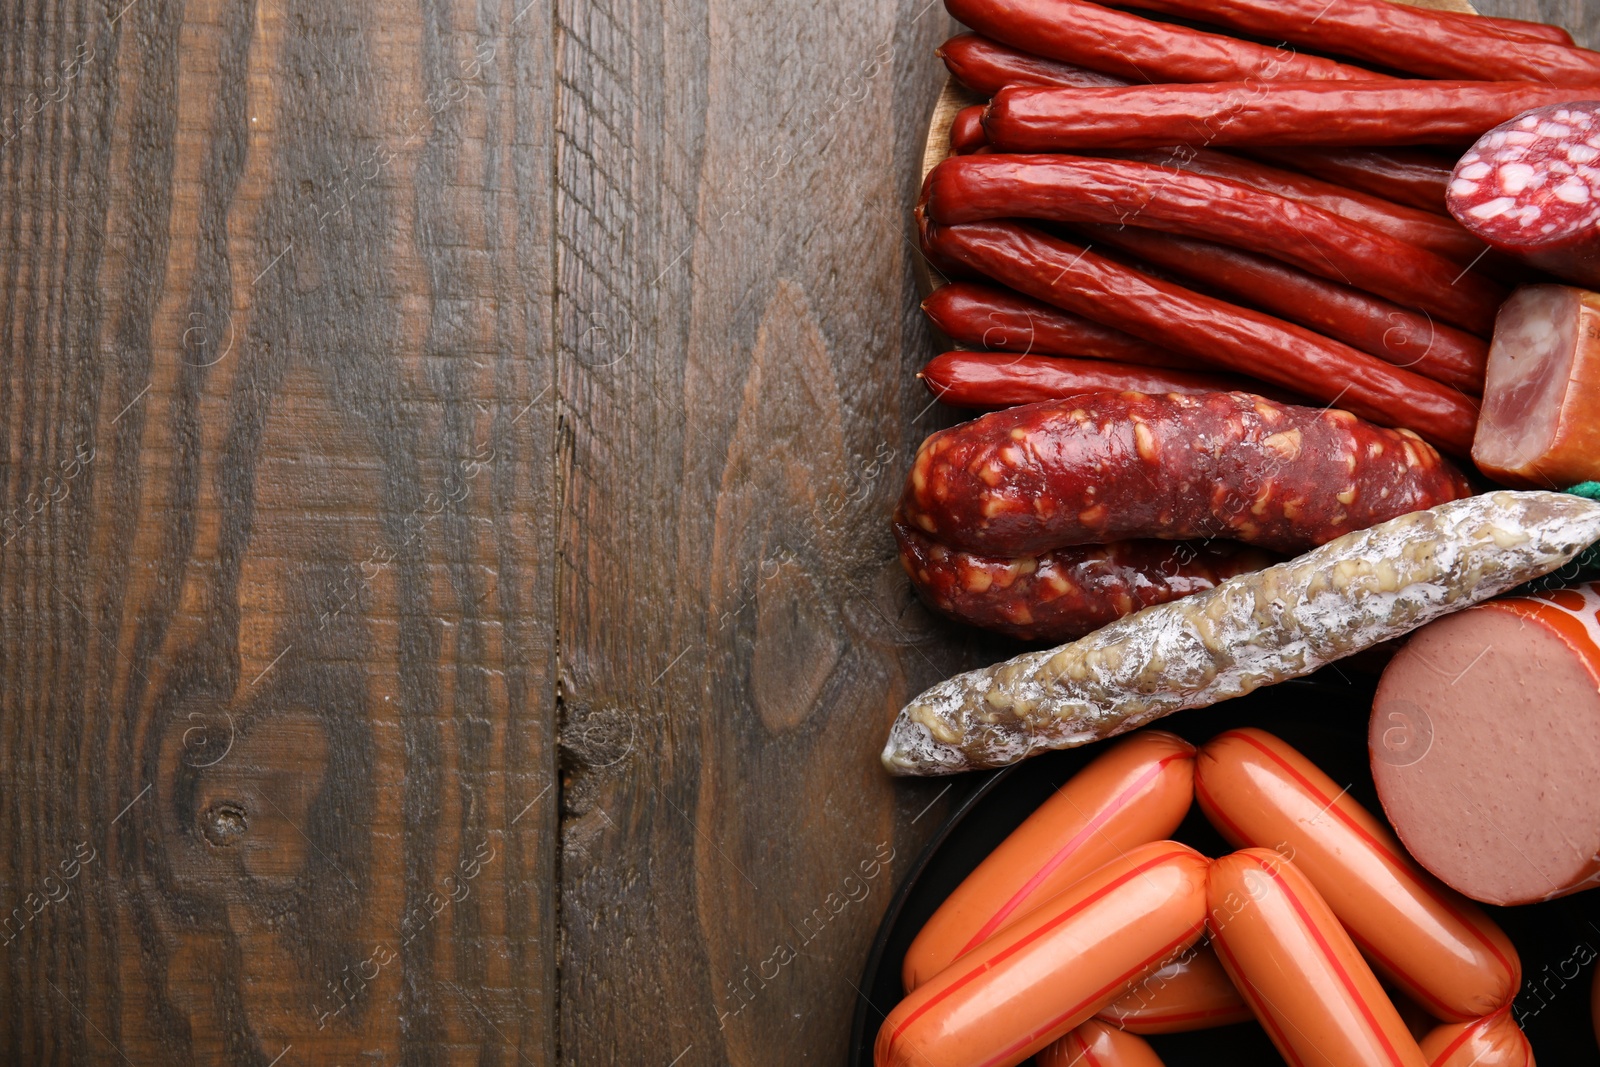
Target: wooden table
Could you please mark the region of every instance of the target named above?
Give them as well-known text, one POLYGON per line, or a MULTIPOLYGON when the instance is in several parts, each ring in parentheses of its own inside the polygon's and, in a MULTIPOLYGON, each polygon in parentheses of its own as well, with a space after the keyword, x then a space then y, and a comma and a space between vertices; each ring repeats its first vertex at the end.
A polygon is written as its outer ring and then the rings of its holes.
MULTIPOLYGON (((865 950, 897 882, 948 804, 947 783, 891 783, 876 763, 885 724, 906 698, 947 672, 993 658, 1000 647, 936 622, 910 598, 884 523, 912 447, 939 419, 911 375, 930 350, 916 307, 907 212, 927 114, 944 76, 930 51, 951 29, 938 3, 432 3, 13 2, 0 12, 0 672, 0 1056, 8 1063, 778 1064, 840 1061, 865 950)), ((1552 18, 1600 44, 1600 9, 1584 0, 1496 0, 1493 13, 1552 18)))

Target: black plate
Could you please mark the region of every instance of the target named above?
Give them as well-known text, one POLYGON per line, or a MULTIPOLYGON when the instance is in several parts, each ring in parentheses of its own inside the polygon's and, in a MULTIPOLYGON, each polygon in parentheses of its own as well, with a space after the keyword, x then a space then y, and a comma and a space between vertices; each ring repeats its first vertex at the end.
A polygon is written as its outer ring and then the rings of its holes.
MULTIPOLYGON (((872 1044, 884 1016, 901 998, 900 972, 905 951, 921 926, 953 888, 1058 786, 1098 754, 1096 745, 1042 756, 999 771, 967 776, 969 791, 909 871, 885 914, 860 983, 849 1062, 855 1067, 872 1064, 872 1044)), ((1513 940, 1522 958, 1525 983, 1514 1008, 1543 1067, 1600 1064, 1600 1057, 1590 1019, 1590 980, 1600 947, 1600 892, 1588 892, 1545 904, 1487 910, 1513 940)), ((1367 762, 1366 732, 1373 680, 1330 668, 1314 678, 1282 684, 1231 702, 1170 717, 1159 724, 1197 744, 1230 727, 1255 726, 1270 730, 1311 757, 1369 810, 1381 814, 1367 762)), ((1281 1065, 1282 1061, 1260 1028, 1254 1023, 1149 1039, 1168 1067, 1281 1065)), ((1208 855, 1221 855, 1230 850, 1194 808, 1175 836, 1208 855)))

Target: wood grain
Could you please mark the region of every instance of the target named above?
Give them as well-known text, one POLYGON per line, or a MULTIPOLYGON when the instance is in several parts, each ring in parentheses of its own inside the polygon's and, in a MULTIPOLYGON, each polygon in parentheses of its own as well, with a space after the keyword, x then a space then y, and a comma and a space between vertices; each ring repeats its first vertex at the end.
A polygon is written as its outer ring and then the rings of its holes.
POLYGON ((563 402, 568 421, 561 466, 570 472, 561 543, 565 787, 561 1054, 573 1063, 792 1063, 841 1059, 859 969, 881 910, 938 810, 919 816, 944 786, 893 787, 875 759, 884 728, 903 699, 960 658, 961 638, 939 632, 907 595, 884 523, 909 447, 929 426, 925 402, 905 387, 920 351, 905 213, 927 108, 941 80, 930 50, 949 30, 941 8, 921 2, 775 10, 719 2, 664 11, 613 2, 563 27, 563 71, 585 70, 586 85, 563 97, 558 158, 563 402))
POLYGON ((5 332, 3 505, 10 520, 0 552, 0 841, 0 901, 14 924, 0 953, 0 1057, 7 1062, 259 1063, 553 1059, 555 798, 552 444, 554 434, 550 22, 544 7, 513 25, 515 6, 137 2, 6 5, 0 37, 0 115, 24 109, 0 152, 0 323, 5 332))
MULTIPOLYGON (((875 753, 894 710, 921 686, 1003 649, 928 617, 905 589, 883 521, 914 443, 940 423, 911 377, 931 345, 918 313, 907 210, 942 69, 930 51, 953 27, 929 0, 774 7, 719 0, 324 4, 305 0, 0 0, 0 863, 0 1063, 779 1064, 840 1059, 866 947, 900 876, 949 803, 942 783, 889 783, 875 753)), ((1578 0, 1498 0, 1490 13, 1554 18, 1594 42, 1599 14, 1578 0)))

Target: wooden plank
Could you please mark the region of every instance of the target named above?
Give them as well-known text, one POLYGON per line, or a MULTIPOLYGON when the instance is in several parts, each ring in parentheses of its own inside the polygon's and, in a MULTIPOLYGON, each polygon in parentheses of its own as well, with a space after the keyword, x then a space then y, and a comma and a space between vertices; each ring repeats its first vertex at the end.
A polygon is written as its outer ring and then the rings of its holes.
POLYGON ((908 694, 976 657, 970 636, 932 621, 910 597, 885 524, 910 449, 938 419, 913 385, 926 338, 915 305, 907 215, 928 109, 944 77, 930 50, 951 31, 942 9, 926 0, 774 7, 713 1, 662 6, 603 0, 562 14, 558 229, 565 500, 560 581, 565 808, 562 872, 562 1057, 572 1063, 835 1063, 842 1057, 860 964, 893 886, 940 815, 942 783, 891 784, 876 760, 885 727, 908 694))
POLYGON ((544 1063, 553 1061, 555 792, 553 636, 553 274, 549 164, 552 39, 549 6, 359 3, 69 0, 0 8, 0 115, 27 118, 0 132, 0 504, 0 920, 0 1058, 8 1062, 280 1063, 357 1061, 544 1063))

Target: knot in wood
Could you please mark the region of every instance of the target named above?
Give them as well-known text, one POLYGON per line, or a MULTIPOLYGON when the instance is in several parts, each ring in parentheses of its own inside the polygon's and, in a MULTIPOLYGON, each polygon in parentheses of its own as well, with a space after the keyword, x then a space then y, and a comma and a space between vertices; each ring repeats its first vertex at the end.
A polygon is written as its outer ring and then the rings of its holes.
POLYGON ((229 847, 240 841, 248 830, 248 817, 244 808, 234 801, 220 801, 205 809, 200 818, 200 829, 206 840, 215 847, 229 847))

